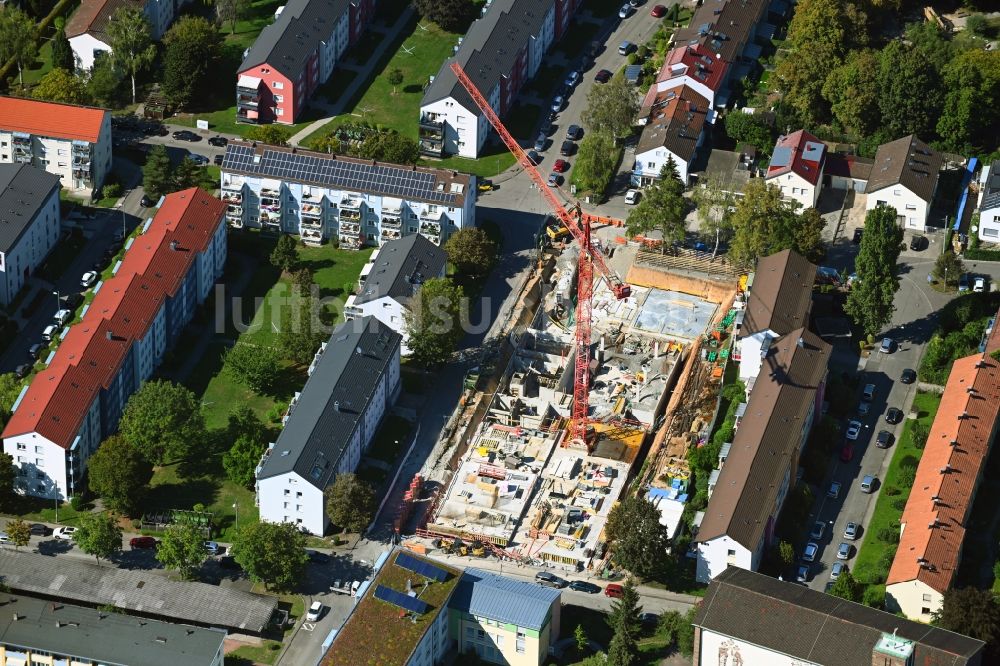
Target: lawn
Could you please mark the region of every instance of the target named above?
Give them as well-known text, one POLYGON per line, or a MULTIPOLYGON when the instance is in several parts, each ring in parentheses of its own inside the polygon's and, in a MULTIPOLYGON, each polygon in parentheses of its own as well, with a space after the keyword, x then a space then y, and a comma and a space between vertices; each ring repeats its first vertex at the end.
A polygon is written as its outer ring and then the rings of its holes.
MULTIPOLYGON (((907 420, 900 438, 896 443, 891 462, 885 478, 880 480, 881 486, 872 517, 863 536, 863 540, 853 565, 853 574, 859 580, 868 584, 884 583, 890 563, 887 552, 895 550, 895 545, 878 538, 881 530, 894 530, 898 535, 899 523, 910 489, 900 480, 900 469, 905 461, 916 466, 924 451, 913 446, 912 434, 914 421, 907 420)), ((941 400, 941 396, 933 393, 918 392, 914 399, 913 408, 919 415, 918 421, 929 430, 941 400)))
POLYGON ((542 65, 538 70, 535 75, 525 86, 523 90, 528 93, 544 99, 553 94, 558 84, 562 81, 566 71, 566 68, 553 65, 542 65))
MULTIPOLYGON (((575 630, 578 625, 582 626, 588 639, 595 641, 606 651, 611 640, 613 633, 607 623, 607 615, 591 608, 567 604, 563 606, 561 620, 561 639, 573 638, 575 630)), ((668 637, 658 627, 644 626, 638 640, 639 653, 633 662, 634 666, 657 666, 670 652, 671 645, 668 641, 668 637)), ((574 645, 566 654, 561 662, 552 661, 548 663, 580 664, 587 655, 578 654, 574 645)))
MULTIPOLYGON (((23 81, 26 86, 31 86, 38 83, 53 67, 52 56, 52 48, 50 40, 45 40, 40 48, 36 60, 23 70, 23 81)), ((12 71, 15 79, 17 78, 16 66, 12 71)))
POLYGON ((280 651, 282 644, 276 641, 265 640, 261 646, 253 646, 245 645, 228 654, 225 659, 226 666, 234 666, 238 665, 242 666, 249 663, 264 664, 273 664, 280 651))
POLYGON ((58 509, 54 500, 49 500, 33 497, 17 496, 5 514, 19 517, 29 522, 34 521, 67 525, 78 525, 80 516, 90 511, 93 507, 88 504, 81 506, 81 511, 76 511, 69 502, 59 504, 58 509))

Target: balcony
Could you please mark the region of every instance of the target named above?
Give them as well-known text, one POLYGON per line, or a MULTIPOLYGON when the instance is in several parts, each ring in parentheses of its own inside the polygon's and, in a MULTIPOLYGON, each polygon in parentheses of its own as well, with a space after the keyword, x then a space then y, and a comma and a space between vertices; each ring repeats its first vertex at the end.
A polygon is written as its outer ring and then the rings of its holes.
POLYGON ((323 240, 323 235, 322 231, 302 227, 304 228, 300 228, 300 237, 304 244, 317 246, 321 245, 323 240))
POLYGON ((322 214, 322 206, 317 204, 303 203, 301 207, 301 213, 303 217, 312 217, 319 218, 322 214))
POLYGON ((261 188, 259 197, 264 198, 277 198, 279 195, 279 191, 272 188, 261 188))
POLYGON ((419 217, 421 224, 428 223, 435 224, 439 226, 441 222, 441 218, 443 217, 443 211, 424 211, 420 213, 419 217))
POLYGON ((321 220, 317 219, 306 218, 304 217, 301 221, 300 226, 304 228, 322 229, 323 225, 321 220))
POLYGON ((401 229, 401 219, 398 217, 386 217, 384 216, 381 221, 381 227, 384 229, 401 229))
POLYGON ((239 86, 237 86, 237 90, 236 99, 238 108, 257 109, 260 101, 260 94, 258 89, 239 86))
POLYGON ((385 229, 381 230, 381 240, 384 242, 401 238, 401 230, 385 229))
POLYGON ((402 201, 398 201, 394 203, 387 203, 383 205, 382 212, 383 215, 400 216, 402 215, 402 201))
POLYGON ((260 121, 259 115, 257 111, 252 109, 238 108, 237 110, 236 119, 237 123, 250 124, 258 124, 260 121))
POLYGON ((72 169, 73 177, 76 178, 85 180, 90 179, 92 174, 89 166, 86 168, 79 168, 75 167, 72 169))
POLYGON ((243 216, 243 210, 242 206, 238 205, 230 204, 227 208, 226 214, 232 216, 243 216))
POLYGON ((228 204, 237 205, 241 205, 243 201, 243 195, 241 191, 229 190, 224 189, 222 192, 222 200, 228 204))
POLYGON ((340 214, 340 219, 343 221, 360 221, 362 216, 360 211, 342 210, 340 214))
POLYGON ((260 210, 276 213, 280 213, 281 207, 278 199, 270 197, 265 197, 260 199, 260 210))
POLYGON ((431 118, 429 115, 425 114, 421 116, 419 124, 419 144, 421 154, 436 157, 442 157, 444 148, 444 122, 431 118))
POLYGON ((280 215, 272 212, 262 211, 260 215, 260 220, 262 228, 274 230, 280 230, 280 215))
POLYGON ((354 250, 359 249, 362 247, 361 239, 357 237, 347 236, 341 234, 339 237, 339 247, 342 249, 350 249, 354 250))
POLYGON ((361 225, 356 223, 346 223, 342 222, 339 226, 339 230, 341 234, 345 234, 353 236, 359 236, 361 231, 361 225))
POLYGON ((91 146, 89 143, 80 141, 73 141, 72 146, 72 154, 74 157, 79 156, 89 156, 91 153, 91 146))
POLYGON ((31 142, 31 135, 26 133, 18 132, 14 132, 12 135, 12 143, 15 148, 22 146, 27 146, 30 150, 31 142))

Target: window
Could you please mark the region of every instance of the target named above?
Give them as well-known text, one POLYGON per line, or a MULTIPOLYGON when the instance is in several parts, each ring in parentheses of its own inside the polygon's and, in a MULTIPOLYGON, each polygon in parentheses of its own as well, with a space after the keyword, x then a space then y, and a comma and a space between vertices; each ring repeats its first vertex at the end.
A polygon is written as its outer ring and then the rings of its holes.
POLYGON ((921 610, 921 614, 924 615, 929 615, 930 613, 930 609, 927 607, 922 607, 921 610))
POLYGON ((481 629, 477 629, 477 636, 478 640, 483 640, 485 637, 485 631, 481 629))
POLYGON ((36 458, 35 462, 36 466, 42 467, 43 465, 44 467, 44 463, 43 459, 39 458, 36 458))
POLYGON ((897 190, 893 190, 893 196, 901 196, 901 190, 895 189, 897 190))
POLYGON ((297 491, 296 494, 296 498, 298 498, 302 497, 302 493, 301 491, 297 491))
POLYGON ((993 228, 983 227, 981 230, 983 236, 996 237, 1000 236, 1000 230, 993 228))
POLYGON ((526 650, 526 646, 525 635, 523 631, 517 631, 516 638, 516 652, 520 654, 524 654, 526 650))
POLYGON ((274 97, 274 101, 277 103, 282 103, 283 101, 283 97, 284 96, 275 94, 274 97))
POLYGON ((276 108, 276 112, 275 110, 277 116, 283 116, 284 114, 284 110, 281 108, 276 108))
POLYGON ((22 456, 18 456, 17 458, 17 462, 20 464, 22 464, 25 462, 25 458, 22 456))
POLYGON ((296 504, 296 510, 297 512, 301 512, 302 508, 300 504, 296 504))
POLYGON ((471 626, 467 626, 466 629, 466 638, 469 640, 473 640, 475 635, 475 629, 471 626))
POLYGON ((726 554, 730 557, 735 557, 736 553, 737 552, 733 549, 729 549, 726 554))
POLYGON ((43 454, 44 452, 43 447, 40 445, 36 445, 35 448, 35 452, 39 454, 43 454))
POLYGON ((18 443, 17 446, 17 450, 22 451, 26 450, 26 445, 22 443, 18 443))
POLYGON ((912 204, 906 204, 906 210, 915 210, 917 209, 916 205, 912 204))
POLYGON ((274 81, 273 84, 273 88, 278 90, 283 89, 283 83, 279 81, 274 81))
POLYGON ((922 601, 927 602, 931 602, 931 595, 929 594, 923 594, 922 597, 922 601))
POLYGON ((283 508, 287 509, 289 504, 288 502, 283 502, 283 508))
POLYGON ((503 647, 504 640, 504 636, 499 634, 497 634, 495 638, 496 640, 496 645, 501 648, 503 647))
POLYGON ((286 496, 290 495, 290 490, 288 489, 284 489, 284 495, 286 496))

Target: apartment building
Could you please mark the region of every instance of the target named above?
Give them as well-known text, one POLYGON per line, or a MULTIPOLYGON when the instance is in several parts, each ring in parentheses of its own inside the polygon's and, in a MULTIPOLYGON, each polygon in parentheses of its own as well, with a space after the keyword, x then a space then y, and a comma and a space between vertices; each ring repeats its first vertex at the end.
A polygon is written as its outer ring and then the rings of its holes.
POLYGON ((696 578, 707 583, 731 566, 755 571, 759 566, 766 547, 773 540, 775 524, 789 492, 795 484, 799 458, 815 418, 822 405, 831 346, 803 327, 798 328, 777 339, 761 352, 766 371, 760 373, 750 393, 746 410, 740 421, 728 456, 723 464, 695 539, 697 546, 696 578))
POLYGON ((694 666, 717 666, 729 664, 780 666, 909 666, 922 665, 979 666, 986 663, 983 642, 960 634, 910 621, 895 615, 765 575, 730 567, 711 582, 694 619, 694 666))
POLYGON ((245 55, 237 73, 236 97, 238 122, 256 124, 277 123, 290 125, 296 123, 317 88, 327 81, 349 46, 355 44, 369 23, 374 12, 376 0, 289 0, 271 25, 266 26, 245 55))
POLYGON ((52 499, 64 499, 76 494, 90 457, 104 439, 114 432, 128 399, 151 375, 223 273, 226 255, 225 205, 198 188, 168 194, 156 215, 127 246, 123 260, 116 266, 113 278, 94 286, 94 300, 82 310, 82 321, 58 333, 59 344, 49 364, 18 397, 10 419, 2 433, 4 451, 13 457, 18 473, 16 484, 19 493, 52 499))
POLYGON ((503 118, 513 106, 517 96, 524 84, 535 76, 548 49, 563 36, 581 0, 490 0, 484 8, 482 16, 474 22, 460 42, 454 57, 447 59, 425 90, 420 109, 419 128, 421 153, 434 158, 454 154, 476 159, 484 146, 492 126, 450 69, 451 62, 458 62, 496 113, 503 118))
POLYGON ((105 109, 10 97, 0 97, 0 163, 28 164, 59 176, 63 188, 75 194, 89 195, 99 190, 112 167, 111 112, 105 109))
POLYGON ((223 629, 197 627, 149 619, 139 620, 128 615, 107 612, 91 608, 18 595, 0 593, 0 666, 44 665, 49 666, 127 666, 175 664, 190 666, 224 666, 223 644, 227 634, 223 629))
POLYGON ((10 305, 27 280, 58 242, 60 233, 59 178, 55 175, 24 164, 0 164, 0 306, 10 305))
POLYGON ((256 491, 261 520, 271 522, 291 522, 310 533, 323 536, 329 523, 325 508, 324 492, 335 480, 338 474, 353 472, 368 449, 385 415, 392 407, 400 392, 400 335, 374 317, 365 317, 341 323, 317 353, 309 369, 309 378, 301 392, 294 397, 285 416, 283 429, 276 441, 269 446, 256 470, 256 491))
POLYGON ((516 580, 474 568, 465 569, 449 604, 451 636, 456 643, 458 654, 475 653, 482 661, 510 666, 543 666, 549 655, 549 647, 558 640, 560 629, 561 595, 559 590, 520 580, 516 580))
POLYGON ((297 234, 307 244, 317 245, 335 238, 341 247, 355 249, 365 246, 378 246, 388 241, 419 233, 440 246, 455 230, 475 224, 476 180, 474 176, 449 170, 389 164, 303 150, 240 142, 229 142, 221 169, 222 198, 228 205, 226 216, 231 226, 257 228, 275 232, 297 234))
POLYGON ((943 157, 913 134, 882 145, 878 148, 867 184, 867 210, 872 210, 879 206, 887 206, 895 209, 900 226, 908 230, 924 232, 937 186, 943 157))
POLYGON ((161 40, 181 10, 191 0, 82 0, 79 7, 73 13, 65 25, 65 32, 74 53, 77 67, 88 70, 92 68, 97 57, 110 54, 112 50, 107 32, 107 26, 110 19, 115 12, 123 8, 141 9, 149 24, 151 34, 154 40, 161 40))
POLYGON ((379 320, 401 336, 401 353, 404 357, 411 352, 406 344, 408 338, 406 317, 410 310, 411 301, 427 279, 445 277, 448 256, 443 250, 423 236, 417 234, 389 241, 373 252, 360 274, 358 292, 349 296, 345 304, 345 317, 350 319, 372 316, 379 320))
POLYGON ((996 160, 984 170, 983 177, 981 181, 979 207, 980 213, 978 234, 981 241, 992 243, 1000 243, 1000 160, 996 160))
POLYGON ((688 186, 690 179, 689 174, 691 165, 704 142, 706 126, 714 121, 714 113, 705 97, 686 85, 669 89, 654 96, 651 104, 640 112, 643 130, 635 150, 635 160, 631 180, 634 185, 642 187, 652 184, 659 179, 662 169, 672 159, 681 182, 688 186))
POLYGON ((779 137, 774 148, 764 179, 770 184, 778 186, 784 199, 797 203, 801 209, 815 207, 823 184, 823 177, 826 158, 826 145, 805 130, 799 130, 790 134, 779 137))

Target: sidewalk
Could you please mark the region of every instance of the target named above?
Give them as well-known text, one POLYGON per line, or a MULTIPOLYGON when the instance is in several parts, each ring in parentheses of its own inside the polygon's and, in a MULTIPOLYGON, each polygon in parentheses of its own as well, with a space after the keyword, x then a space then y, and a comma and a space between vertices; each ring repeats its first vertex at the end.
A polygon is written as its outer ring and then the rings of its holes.
POLYGON ((358 74, 340 94, 336 102, 332 104, 315 100, 309 103, 322 110, 327 116, 312 123, 294 135, 289 140, 289 144, 296 147, 310 135, 318 130, 345 111, 344 106, 352 100, 360 86, 369 84, 369 77, 389 45, 394 43, 402 29, 414 15, 415 11, 412 5, 408 5, 405 11, 400 14, 398 18, 369 57, 364 67, 360 68, 353 67, 347 67, 358 74))

